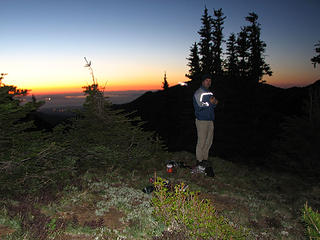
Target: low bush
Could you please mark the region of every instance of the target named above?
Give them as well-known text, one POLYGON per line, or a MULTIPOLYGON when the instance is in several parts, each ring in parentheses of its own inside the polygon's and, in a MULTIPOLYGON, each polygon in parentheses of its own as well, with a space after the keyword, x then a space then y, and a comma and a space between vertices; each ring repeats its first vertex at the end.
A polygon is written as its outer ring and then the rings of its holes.
POLYGON ((317 211, 313 211, 311 207, 309 207, 307 203, 306 203, 303 209, 303 220, 306 226, 306 232, 307 238, 311 240, 320 239, 320 215, 317 211))
POLYGON ((154 208, 154 215, 158 217, 160 221, 164 222, 169 226, 177 226, 172 230, 179 231, 185 228, 192 239, 246 239, 247 233, 243 228, 234 226, 225 218, 222 216, 218 216, 217 212, 212 204, 209 200, 201 200, 198 194, 189 190, 184 183, 175 186, 171 191, 166 187, 164 182, 161 178, 157 178, 155 185, 156 190, 152 199, 152 201, 154 208))

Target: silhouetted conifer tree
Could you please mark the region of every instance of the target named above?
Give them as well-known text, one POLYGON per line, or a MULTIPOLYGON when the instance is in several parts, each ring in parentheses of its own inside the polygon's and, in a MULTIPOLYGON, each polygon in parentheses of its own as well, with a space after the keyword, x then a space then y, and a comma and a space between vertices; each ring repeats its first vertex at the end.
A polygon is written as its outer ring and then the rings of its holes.
POLYGON ((99 87, 98 83, 93 84, 83 87, 86 99, 79 117, 74 121, 66 141, 72 146, 73 152, 73 156, 78 158, 77 168, 81 170, 87 171, 87 169, 102 169, 108 166, 121 166, 124 168, 132 170, 141 167, 146 167, 146 164, 155 165, 156 163, 152 162, 151 158, 162 146, 153 143, 159 141, 153 137, 155 133, 143 131, 139 126, 143 125, 137 117, 131 120, 127 119, 126 115, 118 111, 111 108, 111 102, 104 95, 104 89, 99 87), (135 122, 135 126, 130 122, 135 122))
POLYGON ((228 72, 228 75, 233 76, 237 75, 238 73, 238 54, 236 48, 236 37, 234 33, 233 34, 232 32, 227 41, 227 50, 226 55, 227 53, 227 59, 226 68, 228 72))
POLYGON ((316 49, 315 47, 316 54, 317 53, 319 54, 315 56, 311 59, 311 60, 315 68, 316 66, 316 64, 320 64, 320 42, 319 40, 317 44, 315 44, 316 49))
POLYGON ((239 65, 239 72, 240 76, 244 77, 247 76, 248 70, 248 64, 249 50, 250 46, 247 33, 246 28, 241 28, 240 34, 239 32, 238 35, 236 42, 237 43, 236 48, 236 52, 238 57, 239 65))
POLYGON ((211 38, 212 30, 212 17, 208 14, 208 10, 205 6, 204 14, 203 14, 201 19, 202 23, 202 26, 199 32, 198 32, 200 36, 199 48, 200 58, 200 63, 201 69, 203 73, 212 73, 213 56, 212 51, 212 36, 211 38))
POLYGON ((27 90, 20 89, 14 86, 4 84, 2 81, 6 74, 1 74, 0 77, 0 161, 0 195, 3 196, 11 194, 15 194, 29 191, 33 193, 42 188, 59 183, 60 186, 63 179, 70 178, 68 175, 73 171, 73 161, 69 159, 64 158, 65 152, 65 148, 59 146, 58 142, 53 140, 53 135, 49 132, 38 131, 34 122, 30 119, 30 115, 38 109, 45 102, 38 102, 34 97, 32 101, 24 102, 21 100, 28 94, 27 90))
POLYGON ((248 34, 249 43, 250 43, 249 66, 249 71, 250 79, 255 82, 253 83, 257 83, 262 80, 263 75, 267 75, 271 76, 272 75, 272 71, 271 70, 270 65, 265 62, 264 51, 265 53, 266 44, 265 42, 261 40, 260 36, 261 30, 260 23, 257 22, 258 18, 257 14, 253 12, 251 12, 245 19, 251 24, 245 28, 248 34))
POLYGON ((222 50, 223 34, 222 32, 224 27, 223 26, 225 18, 226 18, 223 13, 221 8, 217 10, 214 10, 214 17, 212 21, 212 35, 213 47, 212 51, 213 55, 213 74, 220 75, 222 74, 222 58, 221 60, 222 54, 222 50))
POLYGON ((161 83, 163 84, 162 87, 165 91, 166 90, 170 87, 169 86, 167 79, 166 72, 164 74, 164 81, 161 83))
POLYGON ((0 117, 0 158, 5 159, 5 157, 1 155, 3 153, 8 154, 7 158, 13 157, 10 152, 11 150, 16 148, 16 144, 25 137, 26 131, 35 127, 32 121, 21 121, 22 119, 26 119, 27 115, 41 106, 44 102, 29 102, 25 104, 21 104, 21 98, 27 95, 28 91, 26 90, 18 89, 17 87, 3 84, 2 81, 6 74, 2 73, 0 77, 0 108, 1 112, 0 117))
POLYGON ((76 166, 81 172, 90 169, 103 169, 112 166, 120 166, 127 169, 145 168, 148 166, 154 166, 159 163, 151 160, 156 153, 162 149, 160 140, 155 137, 154 133, 144 131, 139 127, 144 123, 141 123, 139 118, 128 119, 129 114, 123 114, 121 110, 113 110, 112 104, 104 94, 104 87, 100 87, 97 80, 94 78, 91 61, 84 66, 90 69, 93 84, 82 87, 86 98, 79 116, 72 122, 72 127, 66 137, 66 141, 72 149, 72 155, 78 159, 76 166))
POLYGON ((196 42, 195 42, 190 49, 190 53, 189 58, 186 59, 190 62, 186 65, 190 67, 189 72, 189 74, 184 75, 193 81, 197 79, 200 77, 201 72, 199 56, 198 51, 198 47, 196 42))

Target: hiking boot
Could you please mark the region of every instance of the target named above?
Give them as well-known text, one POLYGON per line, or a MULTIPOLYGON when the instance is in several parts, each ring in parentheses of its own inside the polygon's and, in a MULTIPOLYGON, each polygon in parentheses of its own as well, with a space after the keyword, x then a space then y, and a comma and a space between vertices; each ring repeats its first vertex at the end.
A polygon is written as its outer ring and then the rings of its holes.
POLYGON ((204 161, 200 162, 201 165, 205 167, 210 167, 211 165, 209 161, 207 160, 202 160, 204 161))
POLYGON ((195 174, 200 173, 204 174, 205 172, 205 170, 206 168, 200 164, 198 165, 190 171, 192 172, 190 173, 195 174))
POLYGON ((210 166, 211 167, 207 167, 206 166, 205 171, 206 176, 214 178, 215 175, 212 167, 210 166))

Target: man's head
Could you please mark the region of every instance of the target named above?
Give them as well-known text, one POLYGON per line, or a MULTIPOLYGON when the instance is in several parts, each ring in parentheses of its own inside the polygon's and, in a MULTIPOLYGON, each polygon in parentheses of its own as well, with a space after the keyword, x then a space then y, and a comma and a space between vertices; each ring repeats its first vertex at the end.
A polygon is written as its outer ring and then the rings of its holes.
POLYGON ((208 74, 204 74, 201 79, 202 83, 202 86, 207 89, 209 89, 209 88, 211 85, 211 76, 208 74))

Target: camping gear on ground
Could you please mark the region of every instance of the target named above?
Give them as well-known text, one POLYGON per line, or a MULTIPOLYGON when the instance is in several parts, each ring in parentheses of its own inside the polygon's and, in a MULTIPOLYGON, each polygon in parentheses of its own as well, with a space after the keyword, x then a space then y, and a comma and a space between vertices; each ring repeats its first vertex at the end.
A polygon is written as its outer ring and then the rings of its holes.
POLYGON ((174 173, 177 169, 178 168, 185 168, 192 169, 192 167, 187 165, 182 161, 177 162, 173 160, 172 160, 168 162, 167 161, 166 167, 166 171, 169 173, 174 173))
POLYGON ((168 163, 166 166, 167 167, 166 171, 169 173, 172 173, 173 171, 173 165, 168 163))
MULTIPOLYGON (((169 180, 165 179, 161 179, 163 180, 164 187, 169 188, 170 188, 171 184, 169 180)), ((154 184, 155 183, 155 179, 156 178, 152 177, 149 179, 149 182, 154 184)))
POLYGON ((205 161, 199 162, 197 164, 191 171, 192 174, 203 174, 209 177, 214 177, 215 175, 212 167, 208 161, 207 160, 203 160, 205 161))
MULTIPOLYGON (((152 184, 154 184, 152 185, 147 186, 141 190, 145 193, 149 194, 153 192, 155 190, 154 183, 155 183, 155 179, 156 178, 153 177, 149 178, 149 182, 152 184)), ((164 188, 165 187, 169 189, 171 189, 171 184, 169 180, 163 179, 164 188)))
POLYGON ((145 187, 142 191, 145 193, 149 194, 153 192, 154 190, 154 186, 149 186, 145 187))
MULTIPOLYGON (((176 168, 186 168, 191 169, 191 173, 194 174, 204 174, 205 176, 212 177, 212 179, 215 175, 212 167, 208 161, 203 161, 197 165, 193 168, 191 166, 185 165, 185 163, 181 161, 177 162, 172 160, 166 164, 166 169, 167 173, 174 173, 176 170, 176 168)), ((152 185, 147 186, 141 190, 145 193, 149 194, 156 190, 154 184, 155 182, 156 177, 151 177, 149 181, 152 185)), ((174 188, 171 184, 169 180, 163 179, 164 187, 165 187, 170 190, 174 190, 174 188)), ((184 191, 189 187, 186 184, 184 191)))
POLYGON ((187 168, 192 169, 192 167, 188 165, 186 165, 183 161, 179 161, 178 163, 177 161, 177 166, 178 164, 179 168, 187 168))

